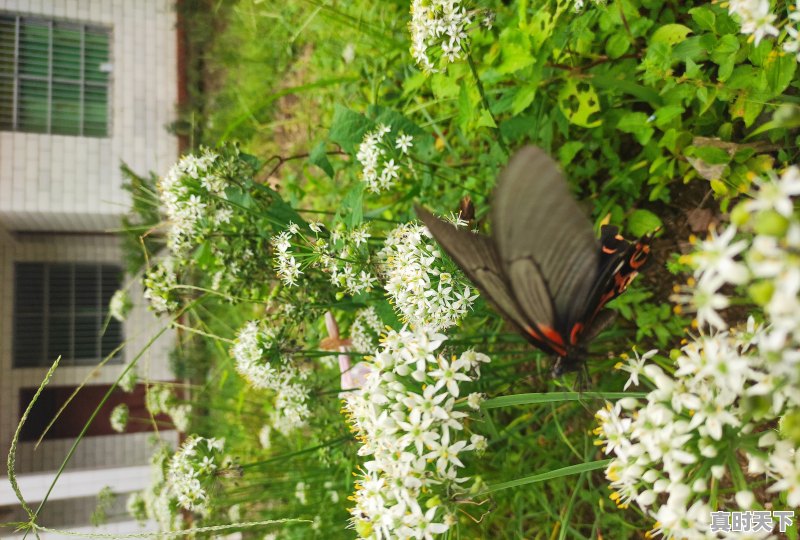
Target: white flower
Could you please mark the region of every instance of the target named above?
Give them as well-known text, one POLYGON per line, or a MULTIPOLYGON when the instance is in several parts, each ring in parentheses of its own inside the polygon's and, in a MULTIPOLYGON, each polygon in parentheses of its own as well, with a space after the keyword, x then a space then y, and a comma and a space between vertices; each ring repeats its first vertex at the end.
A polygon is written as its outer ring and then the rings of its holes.
POLYGON ((110 316, 118 321, 122 322, 125 320, 133 305, 129 295, 126 290, 116 290, 109 303, 109 312, 110 316))
POLYGON ((644 354, 640 357, 637 351, 634 348, 634 358, 627 357, 628 365, 624 365, 621 363, 617 364, 617 368, 630 373, 630 376, 623 389, 627 390, 630 385, 639 386, 639 375, 642 374, 647 361, 659 351, 655 350, 651 350, 644 354))
POLYGON ((469 44, 466 31, 472 21, 460 0, 414 0, 411 5, 412 20, 409 26, 412 44, 411 51, 414 58, 421 69, 428 73, 438 72, 439 59, 446 59, 451 62, 464 58, 469 44))
POLYGON ((110 422, 113 430, 120 433, 124 432, 127 426, 129 415, 129 409, 127 405, 123 403, 121 403, 112 410, 110 417, 110 422))
POLYGON ((692 258, 697 267, 694 277, 699 277, 702 269, 702 274, 723 278, 727 283, 738 284, 744 283, 749 276, 745 265, 733 259, 746 248, 747 244, 744 240, 730 244, 736 232, 736 228, 731 225, 719 236, 712 229, 708 239, 698 244, 692 258))
POLYGON ((404 133, 400 132, 396 140, 395 144, 395 148, 399 149, 403 154, 408 154, 410 149, 413 145, 413 137, 404 133))
POLYGON ((481 404, 486 398, 484 394, 476 392, 472 392, 467 398, 467 402, 469 407, 474 410, 480 410, 481 404))
POLYGON ((386 289, 393 303, 405 321, 414 326, 431 326, 438 329, 443 329, 454 325, 466 315, 477 295, 473 294, 466 280, 452 275, 448 272, 441 254, 432 242, 430 234, 425 228, 412 224, 403 224, 389 233, 384 247, 379 254, 381 262, 381 269, 386 278, 386 289))

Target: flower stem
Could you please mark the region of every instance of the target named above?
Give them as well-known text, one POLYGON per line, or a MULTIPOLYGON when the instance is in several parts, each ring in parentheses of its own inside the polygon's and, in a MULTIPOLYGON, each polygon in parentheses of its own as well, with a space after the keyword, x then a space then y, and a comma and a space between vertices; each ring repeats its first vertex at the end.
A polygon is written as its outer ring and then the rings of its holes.
POLYGON ((481 98, 484 107, 492 118, 497 133, 498 143, 505 153, 509 155, 509 151, 499 127, 499 126, 491 111, 488 100, 486 96, 485 91, 477 71, 477 70, 470 51, 467 55, 468 64, 475 80, 477 88, 481 98))

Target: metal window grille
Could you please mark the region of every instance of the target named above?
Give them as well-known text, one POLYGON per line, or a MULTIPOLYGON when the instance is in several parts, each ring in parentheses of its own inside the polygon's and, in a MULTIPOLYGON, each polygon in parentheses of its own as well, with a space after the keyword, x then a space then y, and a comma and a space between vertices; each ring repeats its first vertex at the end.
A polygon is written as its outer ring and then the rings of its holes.
MULTIPOLYGON (((15 367, 35 367, 48 366, 60 355, 62 365, 92 365, 104 358, 123 342, 123 325, 108 316, 108 305, 113 294, 120 287, 122 271, 119 266, 98 264, 48 263, 15 263, 14 333, 13 354, 15 367)), ((112 361, 122 361, 119 353, 112 361)))
POLYGON ((0 130, 105 137, 109 130, 110 30, 101 27, 6 14, 0 14, 0 130))

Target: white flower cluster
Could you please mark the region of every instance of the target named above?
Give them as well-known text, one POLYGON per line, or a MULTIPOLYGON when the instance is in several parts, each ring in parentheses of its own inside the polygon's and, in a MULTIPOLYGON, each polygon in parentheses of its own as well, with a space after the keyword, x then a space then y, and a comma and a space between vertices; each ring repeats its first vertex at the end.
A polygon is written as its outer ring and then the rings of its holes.
MULTIPOLYGON (((573 8, 577 12, 582 11, 585 6, 585 0, 574 0, 573 8)), ((607 0, 591 0, 593 4, 601 6, 605 5, 607 2, 607 0)))
POLYGON ((356 157, 362 167, 362 177, 369 191, 376 193, 390 189, 399 178, 404 168, 410 170, 414 168, 410 159, 405 159, 405 164, 401 164, 401 159, 409 154, 409 150, 413 145, 413 137, 402 132, 398 133, 393 145, 389 136, 392 130, 389 126, 380 123, 375 130, 366 133, 360 146, 356 157))
POLYGON ((209 489, 214 484, 217 472, 223 465, 224 440, 220 439, 202 437, 194 435, 186 439, 170 461, 167 474, 167 481, 171 490, 176 496, 181 507, 187 510, 203 514, 209 510, 209 489))
POLYGON ((131 367, 119 381, 117 386, 124 391, 129 393, 134 390, 138 382, 138 376, 137 371, 135 367, 131 367))
POLYGON ((275 394, 274 410, 272 414, 272 427, 281 433, 286 434, 305 425, 310 414, 308 403, 309 389, 304 382, 309 374, 304 370, 298 369, 290 357, 281 350, 282 342, 279 331, 269 326, 265 320, 248 322, 238 331, 236 339, 231 351, 237 370, 253 388, 272 390, 275 394))
POLYGON ((676 368, 672 373, 646 361, 655 351, 631 359, 622 368, 631 374, 627 385, 638 385, 642 376, 653 388, 643 401, 627 398, 600 410, 598 434, 606 452, 614 457, 606 472, 616 502, 623 507, 633 501, 658 522, 653 532, 675 539, 718 538, 710 529, 710 510, 752 510, 755 498, 744 479, 746 474, 768 478, 769 483, 760 504, 785 496, 789 507, 800 507, 800 437, 796 429, 800 415, 800 220, 793 210, 792 196, 800 195, 800 170, 791 167, 781 175, 755 180, 759 189, 733 211, 732 218, 743 232, 735 243, 735 225, 699 244, 688 260, 695 266, 695 290, 676 296, 679 301, 691 303, 697 312, 701 330, 708 323, 715 331, 692 338, 675 356, 676 368), (751 315, 745 328, 729 329, 717 310, 748 302, 755 302, 753 313, 765 321, 759 326, 751 315), (716 490, 721 483, 732 482, 736 495, 726 498, 716 490), (731 298, 721 290, 744 292, 731 298))
POLYGON ((143 522, 151 520, 158 525, 158 530, 162 532, 177 531, 183 528, 183 518, 177 498, 167 482, 166 472, 173 453, 167 445, 161 444, 151 456, 151 462, 153 474, 151 486, 143 491, 130 496, 126 505, 129 513, 138 521, 143 522))
POLYGON ((374 307, 370 307, 359 309, 350 328, 351 349, 356 352, 365 353, 369 352, 375 349, 376 342, 377 338, 385 328, 374 307))
POLYGON ((116 405, 110 415, 110 423, 113 430, 119 433, 124 432, 127 426, 129 418, 129 409, 127 405, 123 403, 116 405))
POLYGON ((339 228, 331 232, 327 240, 320 235, 323 229, 320 223, 309 223, 309 228, 313 235, 308 234, 295 224, 290 223, 288 229, 273 237, 274 255, 273 265, 278 275, 287 286, 297 285, 299 277, 302 273, 296 256, 302 256, 310 267, 316 268, 327 274, 332 284, 352 295, 371 291, 378 280, 369 270, 369 252, 366 245, 371 235, 366 223, 349 230, 339 228))
POLYGON ((412 43, 411 53, 419 67, 426 73, 434 73, 439 71, 449 63, 465 58, 469 47, 468 28, 472 22, 469 13, 460 0, 413 0, 411 7, 412 20, 409 25, 412 43))
POLYGON ((192 405, 187 403, 183 403, 179 404, 174 404, 165 411, 170 416, 173 425, 178 432, 185 433, 189 431, 190 424, 192 416, 192 405))
POLYGON ((109 302, 109 313, 111 317, 120 322, 124 322, 126 318, 133 306, 130 296, 126 290, 116 290, 109 302))
POLYGON ((148 518, 146 500, 141 492, 135 492, 130 494, 126 501, 126 510, 135 520, 141 524, 145 524, 148 518))
POLYGON ((730 14, 738 16, 741 24, 741 32, 744 34, 752 35, 756 45, 765 37, 769 35, 777 37, 780 31, 773 24, 777 18, 775 14, 771 13, 770 6, 770 0, 730 0, 728 3, 728 9, 730 14))
POLYGON ((151 309, 157 313, 172 312, 178 309, 179 303, 177 299, 176 290, 177 285, 176 264, 174 258, 167 258, 148 269, 144 276, 143 282, 145 290, 143 296, 149 303, 151 309))
POLYGON ((353 525, 361 537, 379 539, 429 538, 446 531, 455 522, 454 499, 467 493, 469 478, 459 476, 463 455, 470 451, 482 451, 487 447, 485 438, 475 433, 466 441, 464 421, 468 414, 455 409, 461 393, 461 384, 476 379, 480 374, 480 364, 490 361, 486 355, 472 351, 465 352, 458 358, 448 360, 438 351, 447 337, 431 329, 392 331, 384 338, 384 344, 371 361, 372 368, 361 391, 347 394, 345 408, 361 445, 358 454, 369 458, 356 485, 355 507, 351 509, 353 525))
POLYGON ((276 272, 286 286, 295 286, 299 277, 302 273, 299 263, 290 250, 292 234, 288 230, 280 233, 272 237, 271 241, 274 251, 273 266, 276 272))
POLYGON ((173 399, 172 393, 168 385, 158 383, 149 385, 146 389, 145 398, 145 407, 153 416, 166 412, 169 408, 173 399))
POLYGON ((388 234, 384 247, 379 254, 381 261, 381 269, 386 277, 386 289, 395 307, 400 313, 404 321, 415 327, 429 326, 441 330, 454 325, 465 316, 477 296, 470 287, 467 281, 452 272, 458 272, 454 267, 450 270, 446 266, 441 252, 426 227, 409 223, 400 225, 388 234))
MULTIPOLYGON (((184 156, 157 184, 164 213, 170 226, 167 238, 167 246, 175 262, 171 271, 176 272, 183 267, 197 265, 207 274, 210 288, 223 293, 240 293, 257 287, 265 279, 263 263, 254 255, 264 250, 266 241, 262 234, 263 218, 259 213, 247 209, 256 206, 266 209, 274 202, 273 195, 267 190, 257 189, 253 178, 254 170, 251 162, 234 146, 223 146, 217 151, 203 150, 201 154, 184 156)), ((167 310, 162 304, 154 309, 167 310)))
POLYGON ((161 180, 158 185, 164 210, 171 225, 167 241, 171 251, 177 255, 185 255, 204 235, 206 226, 203 221, 210 220, 222 223, 228 222, 232 216, 230 206, 226 203, 227 197, 225 190, 229 183, 223 174, 218 170, 221 156, 210 150, 206 150, 199 156, 187 155, 177 162, 161 180))

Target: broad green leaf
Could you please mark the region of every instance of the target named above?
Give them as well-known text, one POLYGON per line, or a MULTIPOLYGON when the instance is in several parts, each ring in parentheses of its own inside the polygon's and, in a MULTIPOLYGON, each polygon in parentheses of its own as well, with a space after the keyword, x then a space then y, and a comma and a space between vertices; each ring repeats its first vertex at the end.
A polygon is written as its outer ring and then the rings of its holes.
POLYGON ((435 97, 440 100, 453 98, 459 95, 460 87, 458 78, 453 75, 453 70, 448 70, 448 73, 436 73, 431 76, 431 88, 435 97))
POLYGON ((777 96, 784 92, 792 81, 796 70, 797 62, 794 54, 787 54, 771 53, 764 64, 767 83, 767 89, 772 96, 777 96))
POLYGON ((519 88, 514 97, 513 104, 511 111, 513 115, 516 115, 528 108, 535 98, 538 86, 529 84, 519 88))
POLYGON ((627 220, 627 229, 633 236, 641 236, 659 229, 662 225, 661 219, 651 211, 643 209, 638 209, 633 211, 627 220))
POLYGON ((498 68, 498 72, 503 74, 516 72, 535 63, 536 59, 533 53, 534 49, 531 45, 529 34, 512 27, 505 28, 500 36, 500 45, 502 52, 502 61, 498 68))
POLYGON ((565 167, 570 164, 579 151, 584 147, 584 143, 580 141, 568 141, 561 146, 558 151, 559 160, 562 166, 565 167))
POLYGON ((363 196, 365 184, 359 180, 347 193, 342 200, 341 210, 345 213, 345 217, 344 221, 349 228, 353 228, 361 224, 363 220, 363 196))
POLYGON ((621 131, 632 134, 636 137, 637 141, 642 145, 646 145, 652 137, 654 130, 649 120, 647 114, 640 112, 629 112, 621 117, 616 127, 621 131))
POLYGON ((680 117, 684 111, 683 107, 679 105, 667 105, 667 106, 659 108, 655 113, 656 118, 654 123, 658 127, 662 129, 666 127, 676 118, 680 117))
POLYGON ((627 52, 631 44, 629 38, 623 33, 613 33, 610 37, 606 45, 606 51, 609 57, 613 59, 619 58, 627 52))
POLYGON ((716 16, 713 10, 708 6, 700 6, 689 10, 689 13, 694 21, 701 29, 709 31, 715 31, 714 25, 715 27, 716 16))
POLYGON ((338 144, 346 151, 350 153, 355 153, 357 146, 362 142, 364 134, 375 125, 363 115, 355 112, 340 105, 336 105, 334 112, 334 117, 330 128, 329 139, 338 144))
POLYGON ((334 175, 334 171, 332 166, 326 155, 326 146, 324 142, 320 142, 309 154, 309 162, 312 164, 317 166, 321 169, 332 179, 334 175))
POLYGON ((725 164, 730 163, 731 157, 727 151, 722 148, 711 146, 690 146, 685 152, 687 156, 699 158, 710 165, 725 164))
POLYGON ((685 40, 692 31, 691 29, 681 24, 671 23, 662 26, 655 31, 650 38, 650 43, 665 43, 669 45, 675 45, 685 40))
POLYGON ((571 78, 566 80, 564 85, 558 95, 558 103, 561 110, 570 122, 576 125, 589 128, 598 126, 602 124, 602 118, 591 119, 592 116, 600 112, 599 99, 597 94, 593 87, 585 80, 577 81, 571 78))

